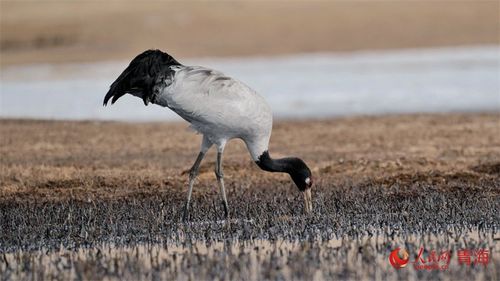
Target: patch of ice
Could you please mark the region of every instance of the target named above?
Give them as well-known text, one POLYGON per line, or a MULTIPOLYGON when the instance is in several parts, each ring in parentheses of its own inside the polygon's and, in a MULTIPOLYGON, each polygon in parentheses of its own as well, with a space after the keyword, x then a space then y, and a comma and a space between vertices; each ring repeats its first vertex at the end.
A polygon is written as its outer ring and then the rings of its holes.
MULTIPOLYGON (((351 53, 347 54, 309 54, 273 57, 231 58, 210 58, 183 60, 186 65, 202 65, 220 70, 248 84, 266 98, 278 118, 326 117, 344 115, 429 112, 472 111, 500 111, 500 48, 496 46, 479 47, 471 47, 351 53)), ((163 120, 182 120, 169 110, 153 105, 145 107, 141 101, 129 95, 122 98, 114 106, 102 107, 102 100, 109 86, 127 65, 128 61, 53 65, 39 65, 7 67, 2 71, 0 81, 0 117, 9 118, 86 119, 140 121, 163 120)))

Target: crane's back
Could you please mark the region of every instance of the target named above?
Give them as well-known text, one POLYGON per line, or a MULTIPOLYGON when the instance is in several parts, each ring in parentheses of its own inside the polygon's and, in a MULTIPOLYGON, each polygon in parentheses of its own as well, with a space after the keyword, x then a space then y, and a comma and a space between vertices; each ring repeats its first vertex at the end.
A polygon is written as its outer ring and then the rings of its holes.
POLYGON ((174 66, 175 73, 171 80, 171 84, 165 87, 159 100, 159 104, 170 108, 190 123, 195 130, 212 138, 241 138, 246 141, 261 138, 269 139, 272 127, 272 112, 264 98, 242 82, 227 76, 220 72, 202 67, 194 67, 174 66))

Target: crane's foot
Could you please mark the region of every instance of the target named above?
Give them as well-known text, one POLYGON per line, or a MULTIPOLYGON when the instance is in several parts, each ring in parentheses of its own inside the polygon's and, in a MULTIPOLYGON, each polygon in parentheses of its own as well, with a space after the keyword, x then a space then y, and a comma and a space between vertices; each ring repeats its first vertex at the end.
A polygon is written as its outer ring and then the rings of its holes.
POLYGON ((186 204, 184 208, 182 221, 184 222, 188 222, 189 218, 189 204, 186 204))
POLYGON ((224 217, 227 221, 229 218, 229 210, 227 202, 223 202, 225 201, 221 202, 223 203, 224 213, 224 217))

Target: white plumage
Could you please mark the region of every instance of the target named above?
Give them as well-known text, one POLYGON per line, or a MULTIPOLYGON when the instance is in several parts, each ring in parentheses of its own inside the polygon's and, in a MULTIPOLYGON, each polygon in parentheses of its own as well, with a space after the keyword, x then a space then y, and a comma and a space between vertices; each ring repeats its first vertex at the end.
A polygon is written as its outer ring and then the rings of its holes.
POLYGON ((227 77, 223 73, 202 67, 195 67, 173 66, 173 80, 164 82, 166 86, 152 102, 170 108, 186 120, 191 123, 191 127, 208 138, 208 140, 219 147, 224 145, 229 139, 240 138, 246 143, 254 161, 258 161, 258 157, 267 150, 272 128, 272 112, 264 98, 240 81, 227 77))
POLYGON ((302 160, 294 157, 279 159, 272 159, 267 151, 272 129, 272 113, 270 107, 262 97, 245 84, 218 71, 199 66, 183 66, 169 55, 158 50, 149 50, 137 56, 111 86, 104 100, 104 106, 112 97, 112 103, 126 93, 142 98, 146 106, 150 102, 169 108, 191 124, 192 128, 202 134, 203 138, 199 154, 190 171, 188 195, 183 219, 187 218, 193 185, 199 169, 200 164, 208 149, 214 144, 217 148, 217 158, 215 171, 221 191, 221 195, 226 217, 229 213, 222 172, 222 155, 225 145, 230 139, 239 138, 245 142, 252 158, 262 170, 273 172, 284 172, 288 173, 304 196, 306 211, 310 211, 312 207, 310 188, 312 184, 312 178, 310 170, 302 160))

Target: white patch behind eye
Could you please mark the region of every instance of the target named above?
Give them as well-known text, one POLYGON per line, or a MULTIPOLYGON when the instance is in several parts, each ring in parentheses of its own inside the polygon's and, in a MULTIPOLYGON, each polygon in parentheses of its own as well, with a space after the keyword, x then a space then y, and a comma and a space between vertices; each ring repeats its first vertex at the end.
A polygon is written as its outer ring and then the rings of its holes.
POLYGON ((310 177, 309 177, 305 179, 305 183, 308 185, 309 185, 311 181, 310 177))

